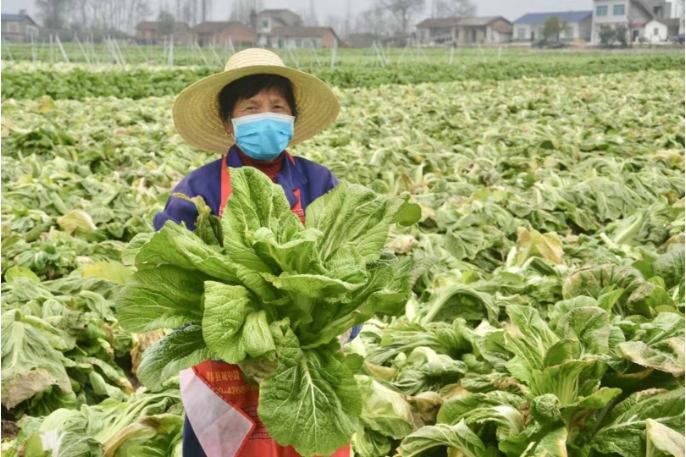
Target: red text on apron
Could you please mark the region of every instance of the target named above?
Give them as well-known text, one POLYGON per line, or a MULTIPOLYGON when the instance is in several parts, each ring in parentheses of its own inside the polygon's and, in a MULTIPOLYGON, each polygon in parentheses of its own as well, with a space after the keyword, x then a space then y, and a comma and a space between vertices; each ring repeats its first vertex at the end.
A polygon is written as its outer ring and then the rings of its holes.
MULTIPOLYGON (((290 446, 286 447, 281 446, 271 439, 257 413, 259 397, 258 387, 245 380, 239 366, 219 361, 208 360, 192 368, 195 374, 199 378, 218 396, 233 407, 239 409, 255 423, 255 427, 253 431, 243 444, 236 456, 243 457, 299 457, 298 453, 290 446)), ((221 187, 221 201, 218 216, 222 217, 227 201, 232 192, 231 184, 225 156, 222 164, 221 187)), ((300 189, 294 189, 296 202, 291 209, 294 214, 298 215, 302 222, 305 223, 305 216, 301 201, 300 189)), ((331 457, 350 457, 350 445, 336 451, 331 457)), ((287 158, 295 166, 295 159, 286 151, 287 158)))

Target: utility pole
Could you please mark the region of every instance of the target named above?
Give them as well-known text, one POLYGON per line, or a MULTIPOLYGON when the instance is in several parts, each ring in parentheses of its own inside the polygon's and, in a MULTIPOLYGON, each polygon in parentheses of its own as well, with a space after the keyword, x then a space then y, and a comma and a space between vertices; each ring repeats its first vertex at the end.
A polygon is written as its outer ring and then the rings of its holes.
POLYGON ((350 30, 352 18, 352 0, 347 0, 346 8, 345 29, 345 34, 347 37, 350 33, 350 30))
POLYGON ((318 24, 315 8, 315 2, 314 0, 310 0, 309 11, 310 9, 309 13, 311 24, 309 25, 313 26, 317 26, 318 24))

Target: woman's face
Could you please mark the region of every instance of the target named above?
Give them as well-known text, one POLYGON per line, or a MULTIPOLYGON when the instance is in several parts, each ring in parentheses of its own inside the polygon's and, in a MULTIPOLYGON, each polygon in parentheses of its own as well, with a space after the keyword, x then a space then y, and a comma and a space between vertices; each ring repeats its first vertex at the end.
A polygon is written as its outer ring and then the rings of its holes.
MULTIPOLYGON (((265 89, 248 99, 238 99, 231 114, 231 118, 239 118, 245 116, 270 112, 279 114, 292 115, 292 111, 285 97, 277 89, 265 89)), ((233 124, 229 121, 224 121, 224 127, 227 133, 233 135, 233 124)))

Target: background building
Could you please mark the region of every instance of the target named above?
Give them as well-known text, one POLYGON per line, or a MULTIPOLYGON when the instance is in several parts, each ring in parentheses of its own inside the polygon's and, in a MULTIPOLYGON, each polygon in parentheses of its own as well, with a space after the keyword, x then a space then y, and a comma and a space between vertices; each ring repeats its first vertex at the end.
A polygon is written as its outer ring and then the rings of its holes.
POLYGON ((2 39, 14 42, 30 42, 32 36, 34 40, 38 38, 40 30, 40 26, 29 16, 27 15, 25 10, 21 10, 18 14, 1 14, 1 29, 2 39))
POLYGON ((507 43, 512 40, 512 24, 505 18, 498 16, 490 16, 488 17, 471 17, 426 19, 417 25, 417 32, 421 44, 428 45, 433 45, 450 43, 459 45, 507 43))
POLYGON ((529 13, 521 17, 514 21, 514 32, 513 39, 517 42, 533 42, 538 41, 544 38, 544 26, 546 21, 554 17, 557 17, 561 26, 561 31, 559 37, 559 41, 590 41, 593 15, 593 11, 571 11, 567 12, 553 12, 529 13))

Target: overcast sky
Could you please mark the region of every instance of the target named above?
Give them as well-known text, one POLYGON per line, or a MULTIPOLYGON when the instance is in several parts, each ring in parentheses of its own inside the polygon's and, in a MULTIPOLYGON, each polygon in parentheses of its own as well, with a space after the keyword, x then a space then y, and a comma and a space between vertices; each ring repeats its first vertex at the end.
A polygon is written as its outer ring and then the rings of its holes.
MULTIPOLYGON (((485 16, 500 15, 512 21, 528 12, 536 12, 582 10, 592 10, 592 0, 476 0, 477 8, 477 14, 485 16)), ((319 21, 323 23, 329 14, 344 16, 346 8, 346 0, 325 1, 317 0, 315 8, 319 21)), ((24 8, 28 9, 30 15, 40 22, 34 0, 1 0, 2 13, 15 13, 24 8)), ((309 9, 309 0, 264 0, 265 8, 287 8, 297 11, 309 9)), ((213 20, 227 20, 231 4, 231 0, 213 0, 213 20)), ((351 0, 353 13, 367 9, 373 4, 373 0, 351 0)), ((427 14, 416 22, 428 16, 432 0, 426 0, 427 8, 427 14)), ((160 0, 151 0, 150 4, 159 5, 160 0)), ((175 3, 169 0, 169 4, 175 3)))

